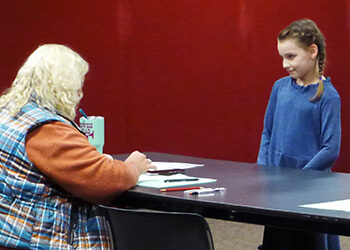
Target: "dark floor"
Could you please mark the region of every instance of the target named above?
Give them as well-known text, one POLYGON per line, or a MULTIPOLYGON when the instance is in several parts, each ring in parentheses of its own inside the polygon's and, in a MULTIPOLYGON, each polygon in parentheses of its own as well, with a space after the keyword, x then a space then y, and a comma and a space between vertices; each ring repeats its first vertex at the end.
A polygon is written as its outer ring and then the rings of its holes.
MULTIPOLYGON (((263 231, 263 226, 241 223, 233 222, 229 221, 217 220, 206 218, 209 224, 213 235, 214 245, 216 250, 256 250, 258 245, 261 243, 263 231)), ((342 250, 350 250, 350 237, 345 237, 341 236, 341 240, 342 250)))

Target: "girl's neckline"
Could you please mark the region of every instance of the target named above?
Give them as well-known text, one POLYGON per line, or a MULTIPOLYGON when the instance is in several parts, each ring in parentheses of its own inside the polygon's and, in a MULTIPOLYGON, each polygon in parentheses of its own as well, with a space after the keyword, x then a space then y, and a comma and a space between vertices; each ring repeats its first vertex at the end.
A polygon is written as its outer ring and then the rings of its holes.
MULTIPOLYGON (((291 79, 291 83, 292 87, 293 87, 299 90, 306 91, 312 89, 317 88, 319 84, 318 82, 314 84, 310 84, 305 86, 299 85, 297 84, 296 79, 292 78, 291 79)), ((328 78, 327 77, 326 79, 322 81, 326 82, 328 81, 328 78)))
POLYGON ((298 79, 294 79, 293 77, 293 79, 297 85, 301 86, 316 85, 319 83, 319 78, 323 80, 324 82, 327 78, 323 75, 321 77, 317 77, 317 81, 315 78, 315 81, 311 83, 306 85, 302 84, 300 84, 298 83, 298 79))

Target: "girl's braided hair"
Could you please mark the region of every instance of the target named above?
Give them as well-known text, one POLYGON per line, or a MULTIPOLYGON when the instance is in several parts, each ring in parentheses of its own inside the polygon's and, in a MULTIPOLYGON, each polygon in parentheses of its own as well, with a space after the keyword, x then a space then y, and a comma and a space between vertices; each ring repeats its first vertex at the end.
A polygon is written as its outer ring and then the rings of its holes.
POLYGON ((298 39, 300 45, 306 48, 314 44, 317 46, 318 50, 317 61, 318 59, 319 79, 319 83, 316 94, 309 100, 312 102, 317 102, 322 96, 324 92, 324 84, 322 78, 324 71, 326 60, 326 45, 324 36, 321 32, 317 26, 314 21, 307 19, 302 19, 292 23, 286 28, 281 31, 278 36, 278 40, 281 41, 294 38, 298 39))

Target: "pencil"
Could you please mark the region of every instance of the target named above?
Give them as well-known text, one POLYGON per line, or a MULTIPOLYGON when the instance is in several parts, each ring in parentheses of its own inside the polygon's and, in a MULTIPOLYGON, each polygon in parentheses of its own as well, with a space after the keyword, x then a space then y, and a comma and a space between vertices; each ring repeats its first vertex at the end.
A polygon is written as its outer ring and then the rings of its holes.
POLYGON ((82 109, 79 109, 79 112, 82 114, 84 118, 88 119, 88 117, 82 109))
POLYGON ((174 191, 181 191, 185 190, 200 189, 204 187, 180 187, 178 188, 174 188, 160 189, 161 192, 174 191))

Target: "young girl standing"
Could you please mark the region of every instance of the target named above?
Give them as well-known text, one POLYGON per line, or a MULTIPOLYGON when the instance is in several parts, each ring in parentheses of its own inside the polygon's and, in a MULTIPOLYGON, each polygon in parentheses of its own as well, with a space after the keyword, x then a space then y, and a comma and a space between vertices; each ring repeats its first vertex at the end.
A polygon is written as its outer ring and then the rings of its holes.
MULTIPOLYGON (((280 79, 274 84, 266 111, 257 164, 261 165, 330 171, 339 155, 341 135, 340 104, 340 97, 329 78, 324 76, 324 71, 326 56, 324 36, 313 21, 304 19, 293 22, 278 35, 278 51, 283 61, 283 67, 290 75, 280 79)), ((340 249, 339 238, 338 236, 289 230, 284 230, 271 227, 265 228, 262 250, 277 249, 281 250, 294 249, 323 250, 332 249, 340 249)))

